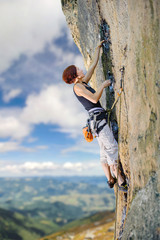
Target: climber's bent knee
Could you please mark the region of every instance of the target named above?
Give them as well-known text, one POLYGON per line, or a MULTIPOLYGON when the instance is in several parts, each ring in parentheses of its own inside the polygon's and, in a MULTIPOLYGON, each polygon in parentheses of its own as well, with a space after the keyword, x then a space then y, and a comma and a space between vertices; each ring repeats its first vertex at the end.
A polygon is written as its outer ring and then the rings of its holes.
POLYGON ((108 164, 107 159, 105 158, 100 158, 101 165, 102 164, 108 164))
POLYGON ((101 164, 108 164, 110 166, 115 166, 113 165, 117 166, 117 160, 115 160, 108 158, 104 157, 100 157, 100 160, 101 164))
POLYGON ((112 170, 113 171, 117 170, 117 162, 116 160, 115 164, 110 165, 110 167, 112 170))

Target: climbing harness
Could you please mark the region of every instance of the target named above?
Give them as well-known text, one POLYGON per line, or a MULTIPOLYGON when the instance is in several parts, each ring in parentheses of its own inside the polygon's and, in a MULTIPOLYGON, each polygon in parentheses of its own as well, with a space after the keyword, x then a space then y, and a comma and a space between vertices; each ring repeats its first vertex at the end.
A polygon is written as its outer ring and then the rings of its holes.
MULTIPOLYGON (((119 121, 118 136, 118 152, 119 154, 120 146, 120 135, 121 119, 121 95, 123 91, 123 87, 122 84, 124 83, 122 83, 124 79, 124 70, 125 70, 123 66, 120 70, 121 72, 120 88, 120 91, 118 95, 118 100, 120 97, 119 112, 119 121)), ((117 215, 118 199, 118 179, 119 171, 120 159, 118 155, 117 168, 117 182, 116 197, 116 211, 115 216, 116 214, 115 219, 116 217, 115 222, 115 229, 114 240, 117 240, 116 236, 117 234, 116 235, 117 223, 117 215)))
POLYGON ((99 126, 101 121, 104 119, 106 119, 106 111, 102 108, 96 108, 98 107, 91 109, 89 112, 89 118, 87 120, 86 126, 84 127, 82 131, 83 131, 84 138, 85 138, 87 142, 91 142, 95 136, 96 137, 97 137, 99 133, 107 123, 105 122, 103 125, 99 126), (91 132, 91 121, 93 121, 93 127, 94 131, 92 130, 91 132))
POLYGON ((105 122, 103 125, 99 126, 102 120, 105 119, 106 119, 106 112, 103 108, 97 111, 93 111, 89 112, 90 120, 91 122, 93 119, 93 125, 94 133, 95 137, 98 136, 98 135, 100 132, 104 127, 107 123, 105 122))

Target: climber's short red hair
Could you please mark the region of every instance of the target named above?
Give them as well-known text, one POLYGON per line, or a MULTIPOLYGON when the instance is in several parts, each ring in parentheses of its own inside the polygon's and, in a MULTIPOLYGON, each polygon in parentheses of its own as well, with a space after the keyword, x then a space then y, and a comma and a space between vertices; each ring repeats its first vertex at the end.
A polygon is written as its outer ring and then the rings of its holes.
POLYGON ((67 67, 64 71, 62 77, 64 81, 68 84, 72 84, 77 76, 77 70, 75 65, 71 65, 67 67))

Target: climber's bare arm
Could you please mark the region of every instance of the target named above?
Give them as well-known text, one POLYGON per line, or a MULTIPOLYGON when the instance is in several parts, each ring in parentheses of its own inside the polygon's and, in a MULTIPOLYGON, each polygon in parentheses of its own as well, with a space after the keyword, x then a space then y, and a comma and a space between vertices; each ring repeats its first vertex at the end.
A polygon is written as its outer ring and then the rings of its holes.
POLYGON ((93 93, 86 89, 85 86, 82 85, 84 84, 78 83, 74 86, 74 90, 78 96, 82 96, 90 101, 94 103, 97 103, 101 96, 104 88, 105 88, 111 84, 111 81, 109 80, 105 80, 107 81, 104 81, 97 91, 98 92, 93 93))
POLYGON ((103 42, 104 44, 104 40, 100 42, 96 48, 95 51, 91 65, 90 65, 88 70, 84 78, 83 79, 84 82, 88 83, 92 76, 94 72, 96 66, 98 62, 100 51, 100 47, 101 49, 103 42))

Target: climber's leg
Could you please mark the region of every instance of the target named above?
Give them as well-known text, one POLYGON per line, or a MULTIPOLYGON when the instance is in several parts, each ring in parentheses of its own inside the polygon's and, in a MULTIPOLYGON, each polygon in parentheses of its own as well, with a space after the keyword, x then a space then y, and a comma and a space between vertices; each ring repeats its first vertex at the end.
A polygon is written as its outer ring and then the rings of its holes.
MULTIPOLYGON (((117 168, 118 150, 118 145, 113 135, 112 129, 110 128, 108 124, 106 124, 99 133, 97 137, 98 142, 100 147, 100 159, 102 166, 103 169, 108 180, 108 185, 112 188, 114 185, 116 181, 115 178, 112 177, 112 173, 117 179, 117 168), (111 166, 111 170, 110 168, 111 166)), ((125 180, 121 174, 120 170, 119 172, 118 175, 118 185, 120 186, 127 182, 125 180)), ((107 120, 102 120, 99 124, 99 129, 102 124, 103 126, 106 121, 107 120)))
POLYGON ((124 183, 125 180, 121 174, 120 170, 119 169, 118 176, 117 178, 117 164, 113 164, 115 165, 110 165, 110 167, 114 174, 118 180, 118 183, 120 186, 123 182, 124 183))
POLYGON ((107 162, 107 157, 105 153, 103 141, 100 140, 102 139, 97 138, 100 148, 100 159, 102 167, 106 177, 107 177, 109 183, 110 182, 114 182, 114 179, 110 171, 110 168, 107 162))
POLYGON ((111 174, 110 169, 110 168, 107 163, 103 163, 103 161, 101 164, 106 177, 107 177, 107 178, 109 182, 113 182, 114 180, 111 174))
MULTIPOLYGON (((110 167, 110 171, 116 178, 118 177, 118 182, 119 189, 122 185, 124 189, 124 185, 125 187, 124 191, 125 189, 127 192, 127 188, 126 181, 120 170, 118 171, 118 175, 117 177, 117 168, 118 150, 118 145, 113 135, 112 131, 108 125, 108 123, 100 132, 98 138, 97 137, 100 146, 101 152, 101 163, 107 163, 110 167)), ((113 177, 114 182, 115 184, 115 180, 113 177)))
POLYGON ((113 187, 117 180, 114 178, 113 177, 110 170, 110 166, 106 163, 103 163, 101 162, 102 167, 104 171, 105 175, 106 176, 108 180, 107 183, 110 188, 114 188, 113 187))
POLYGON ((110 167, 114 174, 118 180, 118 187, 120 191, 127 192, 128 190, 128 188, 126 180, 124 176, 123 177, 119 168, 118 175, 117 177, 117 164, 114 165, 111 165, 110 167))

